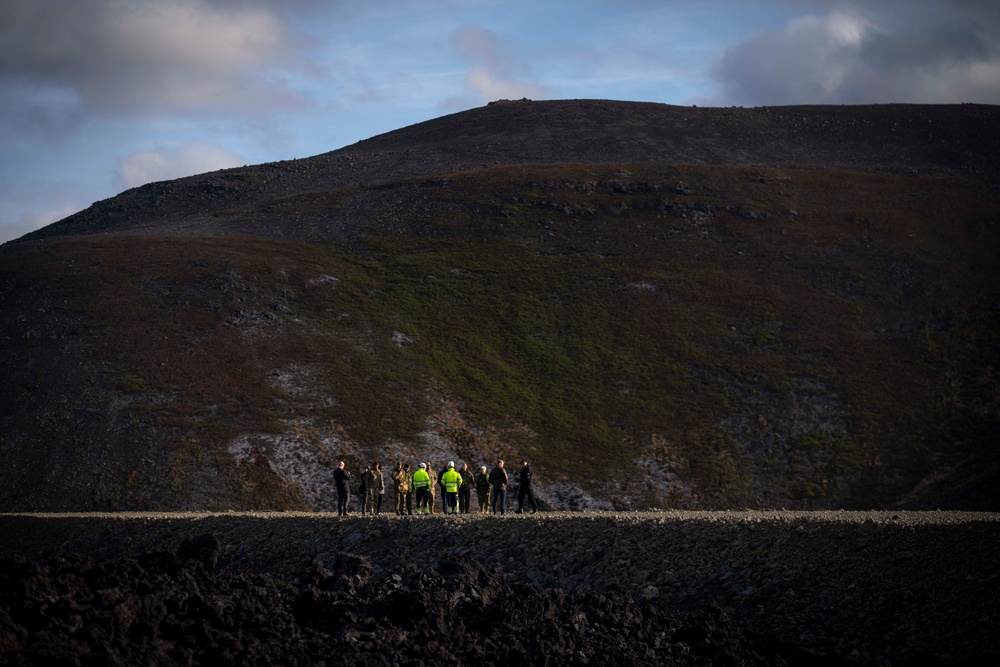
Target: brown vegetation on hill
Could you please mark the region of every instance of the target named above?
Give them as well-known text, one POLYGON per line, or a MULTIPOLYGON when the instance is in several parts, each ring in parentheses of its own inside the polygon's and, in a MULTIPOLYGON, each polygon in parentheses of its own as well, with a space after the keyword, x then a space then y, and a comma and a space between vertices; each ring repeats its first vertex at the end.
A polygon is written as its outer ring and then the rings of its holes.
POLYGON ((306 160, 249 167, 136 188, 7 246, 0 262, 3 357, 0 507, 15 509, 158 508, 326 508, 332 463, 402 458, 488 462, 497 454, 529 456, 540 471, 543 500, 554 507, 870 507, 887 506, 996 508, 1000 348, 996 171, 997 109, 972 105, 745 109, 699 109, 607 102, 518 102, 445 117, 306 160))

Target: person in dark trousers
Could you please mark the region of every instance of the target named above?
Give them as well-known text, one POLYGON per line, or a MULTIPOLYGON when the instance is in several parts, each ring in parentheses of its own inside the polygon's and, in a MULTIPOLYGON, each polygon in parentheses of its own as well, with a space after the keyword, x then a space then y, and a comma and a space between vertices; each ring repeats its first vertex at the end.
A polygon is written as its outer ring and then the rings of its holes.
POLYGON ((504 467, 504 462, 501 458, 497 463, 496 467, 490 472, 489 479, 492 486, 493 492, 491 505, 493 514, 498 514, 503 515, 505 507, 506 490, 508 482, 508 475, 504 467))
POLYGON ((415 493, 416 515, 430 514, 432 502, 430 499, 430 490, 432 484, 426 463, 421 462, 414 474, 412 480, 415 493))
POLYGON ((340 461, 338 467, 334 472, 334 476, 338 498, 338 516, 347 516, 349 501, 351 475, 346 471, 344 462, 340 461))
POLYGON ((474 485, 474 476, 467 463, 463 462, 459 473, 462 479, 462 483, 459 489, 459 511, 462 513, 470 513, 471 509, 471 503, 472 489, 474 485))
POLYGON ((442 512, 447 514, 448 510, 446 493, 444 487, 443 475, 449 470, 447 464, 437 475, 436 479, 437 483, 440 488, 440 493, 442 500, 442 512))
POLYGON ((365 515, 367 510, 368 488, 371 472, 371 467, 366 465, 365 469, 361 474, 360 479, 359 498, 359 502, 361 506, 361 514, 365 515))
POLYGON ((376 515, 380 513, 383 500, 385 496, 385 477, 379 461, 375 461, 374 464, 377 480, 377 489, 376 487, 377 498, 375 508, 375 513, 376 515))
POLYGON ((523 460, 519 476, 518 505, 516 512, 518 514, 522 514, 525 499, 529 499, 532 509, 532 514, 537 512, 537 506, 532 487, 532 472, 527 460, 523 460))
POLYGON ((459 498, 460 488, 463 483, 461 474, 455 470, 454 462, 449 462, 447 469, 443 472, 439 478, 444 494, 445 502, 444 514, 459 514, 459 498))

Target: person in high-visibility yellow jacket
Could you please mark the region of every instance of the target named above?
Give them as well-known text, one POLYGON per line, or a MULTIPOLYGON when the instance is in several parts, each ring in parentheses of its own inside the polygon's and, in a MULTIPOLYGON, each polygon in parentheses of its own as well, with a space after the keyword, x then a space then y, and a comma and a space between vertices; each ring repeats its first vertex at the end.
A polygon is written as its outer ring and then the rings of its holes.
POLYGON ((441 475, 440 482, 444 490, 446 503, 444 511, 448 514, 457 514, 459 510, 458 503, 458 491, 463 482, 461 474, 455 470, 454 462, 449 461, 447 470, 441 475))
POLYGON ((426 469, 426 463, 421 462, 418 468, 413 475, 413 486, 415 494, 416 514, 430 514, 430 489, 431 481, 426 469))

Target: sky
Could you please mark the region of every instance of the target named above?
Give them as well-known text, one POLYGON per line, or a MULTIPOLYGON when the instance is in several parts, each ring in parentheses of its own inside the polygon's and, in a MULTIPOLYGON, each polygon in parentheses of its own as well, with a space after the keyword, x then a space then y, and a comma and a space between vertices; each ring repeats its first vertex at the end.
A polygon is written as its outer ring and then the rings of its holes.
POLYGON ((901 103, 1000 103, 1000 0, 315 0, 0 0, 0 243, 18 237, 132 187, 219 169, 317 155, 385 132, 501 99, 612 99, 706 106, 901 103))

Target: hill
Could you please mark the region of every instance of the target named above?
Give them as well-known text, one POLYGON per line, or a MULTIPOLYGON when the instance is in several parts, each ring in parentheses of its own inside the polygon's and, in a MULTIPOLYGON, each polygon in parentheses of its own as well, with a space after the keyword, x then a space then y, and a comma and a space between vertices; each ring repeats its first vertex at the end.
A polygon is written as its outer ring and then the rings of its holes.
POLYGON ((529 102, 501 102, 406 128, 313 158, 235 169, 136 188, 3 247, 0 262, 2 349, 0 507, 7 509, 328 509, 331 466, 344 459, 353 470, 371 459, 490 464, 498 457, 533 460, 546 504, 566 509, 649 507, 930 507, 996 510, 1000 348, 996 163, 1000 109, 975 105, 707 109, 599 101, 529 102))

